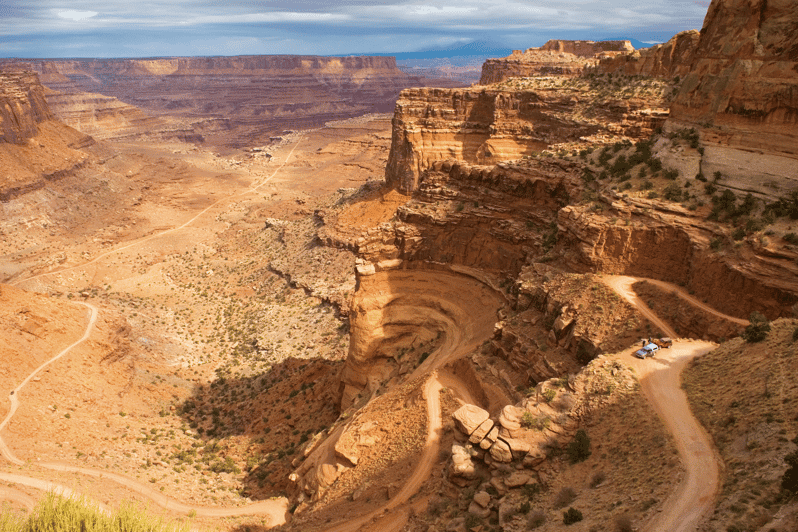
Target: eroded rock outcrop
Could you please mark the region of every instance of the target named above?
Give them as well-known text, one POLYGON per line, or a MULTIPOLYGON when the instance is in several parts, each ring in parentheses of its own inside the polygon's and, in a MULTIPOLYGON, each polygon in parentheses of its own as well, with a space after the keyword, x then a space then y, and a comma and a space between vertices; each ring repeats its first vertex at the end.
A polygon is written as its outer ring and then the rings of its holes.
POLYGON ((403 91, 396 105, 393 122, 392 144, 386 171, 386 182, 404 193, 417 189, 420 175, 435 162, 453 158, 472 164, 486 165, 521 158, 560 143, 575 142, 588 138, 647 138, 667 117, 667 101, 670 91, 658 86, 635 91, 605 92, 604 81, 597 79, 580 79, 568 84, 537 79, 516 90, 491 88, 473 89, 411 89, 403 91))

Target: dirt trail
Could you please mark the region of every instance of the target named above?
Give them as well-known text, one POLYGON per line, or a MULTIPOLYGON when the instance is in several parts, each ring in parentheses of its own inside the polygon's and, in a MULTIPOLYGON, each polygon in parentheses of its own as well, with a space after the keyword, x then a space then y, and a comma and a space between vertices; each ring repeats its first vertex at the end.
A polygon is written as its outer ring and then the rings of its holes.
POLYGON ((23 465, 24 463, 15 456, 8 447, 2 437, 2 431, 6 426, 14 415, 19 405, 19 392, 40 372, 46 367, 66 355, 75 347, 81 344, 88 339, 95 325, 98 315, 98 309, 93 305, 86 303, 80 303, 88 308, 90 312, 89 319, 86 329, 82 337, 55 356, 42 364, 37 368, 21 383, 16 388, 10 392, 9 398, 11 405, 8 413, 4 420, 0 423, 0 454, 10 462, 16 465, 23 465))
POLYGON ((634 281, 645 281, 666 290, 675 292, 681 298, 693 306, 722 319, 730 321, 740 325, 749 325, 749 321, 724 314, 709 306, 694 297, 680 287, 671 283, 653 279, 645 278, 635 278, 634 281))
POLYGON ((181 230, 189 226, 199 218, 212 209, 223 203, 248 194, 255 192, 274 178, 277 174, 288 162, 290 158, 302 140, 301 137, 295 144, 286 156, 284 161, 277 167, 271 175, 255 185, 241 192, 220 199, 210 205, 181 225, 156 233, 149 235, 114 249, 102 253, 91 260, 84 263, 34 275, 26 278, 18 279, 9 281, 8 284, 15 286, 44 277, 73 270, 91 265, 106 257, 141 244, 150 240, 164 236, 181 230))
POLYGON ((666 323, 657 316, 637 295, 632 288, 633 284, 641 279, 625 276, 608 276, 602 276, 602 281, 639 310, 648 320, 662 331, 667 336, 674 338, 678 336, 675 331, 666 323))
MULTIPOLYGON (((624 355, 625 361, 637 371, 645 396, 653 406, 673 437, 686 471, 684 477, 665 502, 661 512, 645 525, 644 530, 651 532, 684 532, 695 529, 702 519, 712 510, 719 485, 721 462, 707 433, 692 414, 686 395, 681 388, 681 373, 689 361, 714 349, 716 345, 708 342, 688 340, 677 340, 670 349, 660 350, 655 357, 643 360, 632 357, 632 349, 624 355)), ((643 315, 666 334, 675 338, 676 332, 655 314, 632 290, 632 285, 642 279, 625 276, 604 276, 603 281, 625 299, 638 308, 643 315)), ((674 290, 687 301, 692 304, 725 319, 741 321, 718 312, 704 305, 670 283, 644 279, 666 289, 674 290)))

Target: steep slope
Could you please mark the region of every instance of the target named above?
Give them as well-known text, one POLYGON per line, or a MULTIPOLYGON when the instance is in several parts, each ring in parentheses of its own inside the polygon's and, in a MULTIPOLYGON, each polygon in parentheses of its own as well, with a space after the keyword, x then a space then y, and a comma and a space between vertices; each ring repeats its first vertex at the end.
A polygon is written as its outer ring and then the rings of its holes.
POLYGON ((685 78, 672 107, 668 125, 670 129, 697 128, 706 147, 704 174, 720 171, 734 179, 728 185, 743 189, 768 182, 778 191, 794 189, 798 184, 798 176, 794 171, 798 154, 798 67, 798 20, 794 2, 786 0, 713 0, 707 13, 691 70, 685 78))
POLYGON ((698 45, 700 35, 698 30, 688 30, 675 35, 668 42, 630 53, 626 54, 619 54, 607 57, 602 57, 598 67, 599 71, 607 73, 618 73, 628 75, 636 75, 671 78, 678 77, 684 77, 690 70, 695 52, 698 45))

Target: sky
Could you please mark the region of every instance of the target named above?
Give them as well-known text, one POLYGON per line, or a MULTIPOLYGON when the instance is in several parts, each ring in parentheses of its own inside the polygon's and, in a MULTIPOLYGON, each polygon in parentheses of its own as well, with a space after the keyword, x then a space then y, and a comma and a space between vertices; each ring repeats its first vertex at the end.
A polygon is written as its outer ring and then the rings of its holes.
POLYGON ((360 0, 334 2, 317 0, 273 1, 209 0, 0 0, 0 57, 144 57, 279 54, 348 55, 401 52, 458 47, 477 40, 517 50, 540 45, 548 39, 589 39, 632 38, 645 42, 663 42, 679 31, 701 28, 709 2, 685 0, 422 0, 376 2, 360 0))

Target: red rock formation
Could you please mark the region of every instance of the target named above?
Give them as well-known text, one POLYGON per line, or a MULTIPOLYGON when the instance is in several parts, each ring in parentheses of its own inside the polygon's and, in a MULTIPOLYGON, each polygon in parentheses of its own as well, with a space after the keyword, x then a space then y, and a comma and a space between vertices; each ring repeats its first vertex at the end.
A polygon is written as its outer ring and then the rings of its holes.
POLYGON ((699 39, 699 32, 695 30, 689 30, 677 34, 666 43, 660 44, 626 54, 617 54, 601 58, 598 71, 605 73, 619 73, 627 75, 638 75, 667 78, 684 77, 690 70, 699 39))
POLYGON ((556 85, 533 87, 525 90, 479 89, 411 89, 403 91, 397 102, 393 122, 392 146, 386 170, 386 182, 405 193, 417 189, 419 177, 433 162, 453 158, 473 164, 494 164, 500 161, 516 159, 564 142, 576 142, 587 136, 620 136, 634 138, 648 137, 655 128, 663 123, 668 111, 662 93, 624 95, 617 92, 609 92, 597 81, 576 80, 569 86, 556 85))
POLYGON ((53 116, 45 100, 44 89, 35 73, 27 71, 17 71, 1 70, 0 75, 0 143, 4 142, 20 144, 37 134, 39 123, 52 119, 53 116))
POLYGON ((745 174, 746 180, 770 180, 783 190, 798 186, 798 177, 795 172, 798 156, 798 12, 792 0, 713 0, 707 13, 691 71, 685 78, 671 109, 670 129, 692 127, 700 130, 703 143, 727 149, 714 156, 717 168, 729 173, 745 174), (739 158, 739 152, 759 152, 766 158, 780 157, 781 164, 769 164, 770 170, 762 172, 758 163, 747 167, 723 162, 739 158))

